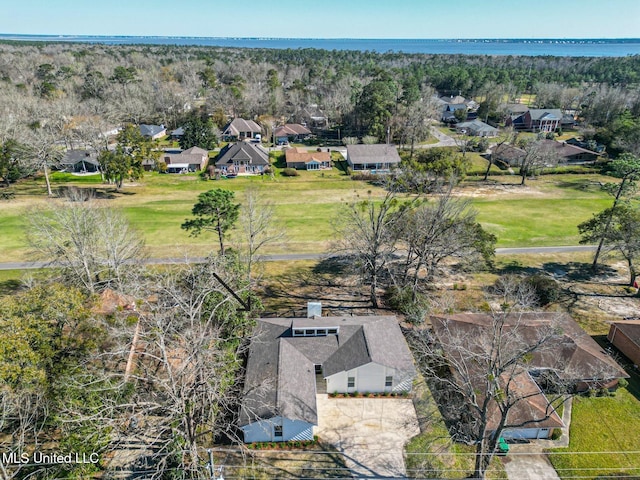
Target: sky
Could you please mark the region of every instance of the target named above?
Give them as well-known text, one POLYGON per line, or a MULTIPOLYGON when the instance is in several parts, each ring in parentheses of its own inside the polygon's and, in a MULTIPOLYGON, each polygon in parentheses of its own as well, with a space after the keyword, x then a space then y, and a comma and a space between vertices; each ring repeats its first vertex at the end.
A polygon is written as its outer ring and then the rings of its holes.
POLYGON ((326 38, 611 38, 640 38, 640 0, 536 0, 529 2, 510 0, 280 0, 273 1, 233 0, 0 0, 0 34, 99 35, 226 37, 326 38))

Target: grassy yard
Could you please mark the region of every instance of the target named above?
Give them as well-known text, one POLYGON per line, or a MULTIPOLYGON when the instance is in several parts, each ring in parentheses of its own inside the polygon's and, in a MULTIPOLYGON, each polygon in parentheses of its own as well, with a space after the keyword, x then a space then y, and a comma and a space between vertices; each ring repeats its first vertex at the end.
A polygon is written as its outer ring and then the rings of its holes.
MULTIPOLYGON (((99 175, 80 177, 57 173, 52 175, 54 189, 61 189, 70 185, 95 189, 100 201, 123 211, 144 236, 152 256, 166 256, 200 255, 215 249, 216 239, 209 233, 193 239, 180 228, 200 193, 213 188, 224 188, 236 192, 236 197, 241 203, 244 190, 251 185, 261 188, 264 199, 274 203, 279 220, 287 232, 287 243, 271 247, 270 253, 293 252, 324 252, 333 235, 331 219, 336 218, 344 204, 368 198, 378 199, 384 194, 381 189, 363 181, 353 181, 338 168, 317 172, 301 171, 298 177, 283 177, 278 167, 274 176, 241 177, 231 180, 204 181, 197 174, 177 175, 147 173, 143 179, 125 186, 120 192, 101 183, 99 175)), ((528 181, 526 187, 519 187, 519 176, 491 176, 492 183, 483 183, 472 177, 461 187, 460 194, 470 196, 484 226, 498 237, 499 246, 571 245, 578 242, 576 225, 610 204, 611 200, 595 186, 603 178, 593 175, 551 175, 528 181)), ((43 209, 52 202, 46 198, 43 179, 24 181, 11 188, 17 193, 13 200, 3 201, 0 208, 0 261, 29 260, 29 255, 24 235, 24 227, 31 211, 43 209)), ((229 244, 236 247, 241 240, 241 232, 235 230, 230 235, 229 244)), ((473 162, 481 169, 483 160, 471 153, 473 162)))
POLYGON ((619 389, 614 397, 574 398, 570 434, 570 444, 568 448, 553 450, 550 459, 561 478, 612 478, 619 474, 623 478, 640 478, 640 383, 636 374, 628 389, 619 389))

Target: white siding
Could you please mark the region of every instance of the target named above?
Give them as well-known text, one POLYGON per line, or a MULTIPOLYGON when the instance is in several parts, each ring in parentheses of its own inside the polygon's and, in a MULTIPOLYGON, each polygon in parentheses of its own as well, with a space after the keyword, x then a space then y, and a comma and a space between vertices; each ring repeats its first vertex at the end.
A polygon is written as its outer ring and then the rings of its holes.
POLYGON ((327 392, 330 393, 336 392, 341 393, 358 392, 363 393, 368 392, 375 393, 379 393, 387 391, 399 392, 411 390, 412 383, 410 378, 399 377, 398 373, 393 369, 372 362, 350 370, 337 373, 326 378, 327 384, 327 392), (352 388, 347 388, 348 377, 355 377, 355 386, 352 388), (392 387, 385 387, 385 378, 390 375, 393 379, 392 387))
POLYGON ((517 429, 504 429, 501 436, 506 439, 545 439, 549 437, 554 429, 548 428, 521 428, 517 429))
POLYGON ((313 424, 304 421, 294 420, 279 417, 275 417, 267 420, 258 421, 242 427, 245 443, 262 442, 286 441, 293 440, 313 440, 313 424), (283 433, 282 437, 274 437, 274 425, 282 425, 283 429, 283 433))

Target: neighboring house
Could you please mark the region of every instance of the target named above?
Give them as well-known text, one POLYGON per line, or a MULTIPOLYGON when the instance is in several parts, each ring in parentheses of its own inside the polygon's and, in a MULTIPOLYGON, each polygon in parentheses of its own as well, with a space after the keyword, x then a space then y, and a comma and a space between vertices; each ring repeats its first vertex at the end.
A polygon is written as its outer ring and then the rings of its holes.
POLYGON ((456 124, 456 129, 458 133, 462 133, 468 135, 482 137, 496 137, 498 134, 498 129, 487 124, 477 119, 474 120, 462 122, 456 124))
POLYGON ((553 132, 559 128, 563 117, 560 109, 530 109, 522 113, 515 113, 510 115, 505 122, 505 127, 513 126, 514 129, 519 131, 544 132, 553 132))
POLYGON ((209 160, 208 151, 198 147, 193 147, 175 154, 167 152, 162 155, 161 159, 167 166, 167 173, 180 173, 185 170, 189 172, 193 172, 202 170, 206 168, 209 160))
POLYGON ((274 132, 274 136, 277 144, 287 143, 290 141, 298 141, 303 140, 307 138, 311 135, 311 131, 305 126, 300 124, 287 124, 275 128, 274 132))
POLYGON ((458 121, 454 113, 459 110, 464 111, 467 113, 466 119, 470 119, 467 105, 464 103, 452 104, 448 103, 443 106, 443 112, 441 118, 442 122, 449 123, 457 123, 458 121))
POLYGON ((371 145, 363 144, 359 145, 347 145, 347 164, 354 170, 367 170, 375 172, 382 171, 387 171, 392 167, 397 166, 400 162, 400 158, 395 146, 387 144, 375 144, 371 145))
POLYGON ((97 159, 97 153, 87 150, 68 150, 60 163, 61 170, 74 173, 95 173, 100 171, 100 165, 97 159))
POLYGON ((243 142, 230 144, 223 148, 216 159, 215 164, 216 168, 223 174, 261 174, 270 164, 268 153, 261 145, 243 142))
POLYGON ((285 150, 286 164, 287 168, 303 169, 310 170, 317 170, 331 168, 331 156, 330 152, 323 152, 318 149, 318 151, 310 152, 303 148, 289 148, 285 150))
POLYGON ((630 360, 636 366, 640 365, 640 320, 627 320, 619 322, 612 322, 610 328, 607 339, 630 360))
MULTIPOLYGON (((505 438, 549 438, 553 429, 562 425, 560 418, 547 407, 549 403, 541 387, 561 383, 577 391, 584 391, 589 389, 615 386, 620 378, 628 378, 628 374, 568 315, 551 312, 531 312, 506 315, 501 330, 505 338, 512 342, 516 339, 525 348, 530 344, 532 349, 529 360, 513 371, 514 375, 500 377, 501 384, 510 386, 520 399, 509 413, 507 419, 508 424, 528 423, 520 428, 511 428, 502 433, 505 438), (540 344, 542 331, 546 337, 550 332, 555 332, 540 344)), ((486 355, 485 348, 490 345, 495 323, 490 314, 456 314, 430 317, 437 341, 442 345, 445 355, 461 356, 463 352, 468 352, 469 357, 486 355), (453 344, 462 346, 454 349, 453 344)), ((470 378, 472 385, 477 385, 479 397, 483 397, 487 372, 472 369, 475 362, 461 362, 459 357, 452 365, 465 364, 469 370, 462 373, 451 367, 454 380, 459 382, 463 378, 470 378)), ((496 425, 499 418, 496 404, 495 411, 490 413, 489 426, 496 425)))
POLYGON ((184 133, 184 128, 182 127, 180 127, 176 129, 172 131, 171 131, 170 135, 173 140, 179 140, 183 137, 184 133))
POLYGON ((155 125, 141 124, 139 126, 139 130, 142 136, 153 140, 158 139, 166 135, 166 128, 162 125, 155 125))
POLYGON ((328 127, 328 118, 323 111, 319 108, 317 104, 311 104, 304 108, 303 108, 297 112, 292 117, 294 121, 311 129, 323 129, 328 127))
POLYGON ((589 141, 582 141, 574 137, 573 137, 566 140, 566 143, 572 145, 580 147, 587 150, 602 154, 604 154, 606 147, 604 144, 600 144, 593 140, 589 141))
POLYGON ((279 318, 259 319, 250 346, 239 424, 246 442, 304 440, 313 439, 313 428, 318 425, 317 393, 381 392, 410 392, 416 372, 411 355, 395 316, 348 317, 279 318))
POLYGON ((493 147, 491 151, 492 161, 496 164, 501 164, 512 167, 515 166, 520 166, 523 160, 526 155, 525 151, 512 145, 505 143, 493 147))
POLYGON ((553 140, 543 140, 544 144, 557 155, 560 163, 567 164, 583 164, 592 163, 598 160, 602 155, 599 153, 574 145, 564 142, 560 142, 553 140))
POLYGON ((222 132, 223 139, 227 141, 230 140, 240 140, 256 138, 256 135, 260 135, 262 130, 260 126, 255 122, 251 120, 247 120, 240 118, 235 118, 225 126, 222 132))

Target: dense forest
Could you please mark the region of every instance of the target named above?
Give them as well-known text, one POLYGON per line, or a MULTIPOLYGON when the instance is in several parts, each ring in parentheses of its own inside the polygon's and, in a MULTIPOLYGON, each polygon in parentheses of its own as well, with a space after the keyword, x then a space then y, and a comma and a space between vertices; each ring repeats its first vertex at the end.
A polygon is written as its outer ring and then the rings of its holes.
POLYGON ((305 49, 287 50, 160 46, 119 46, 72 44, 0 44, 0 143, 11 139, 33 145, 33 137, 42 138, 44 132, 69 146, 73 144, 96 145, 99 133, 126 123, 161 123, 172 128, 179 126, 196 111, 211 118, 220 129, 231 116, 257 119, 267 134, 273 126, 296 119, 296 113, 311 106, 321 109, 332 127, 341 129, 342 135, 369 136, 403 142, 416 123, 434 113, 433 94, 460 95, 479 100, 482 116, 499 124, 503 119, 503 105, 531 94, 539 108, 561 108, 578 116, 584 124, 601 129, 603 140, 618 134, 607 131, 618 118, 636 124, 640 111, 640 55, 617 58, 588 58, 434 55, 305 49))

